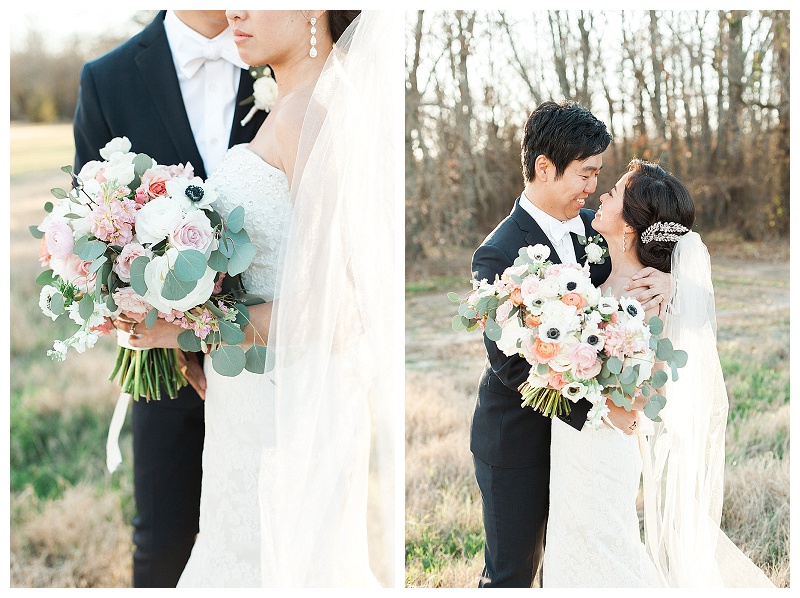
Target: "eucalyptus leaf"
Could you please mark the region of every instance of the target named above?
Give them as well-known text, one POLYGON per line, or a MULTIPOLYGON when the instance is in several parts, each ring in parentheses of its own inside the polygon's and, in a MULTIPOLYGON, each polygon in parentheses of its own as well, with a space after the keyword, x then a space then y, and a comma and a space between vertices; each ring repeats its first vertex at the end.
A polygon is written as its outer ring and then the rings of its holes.
POLYGON ((219 322, 219 329, 223 342, 229 345, 237 345, 245 340, 246 334, 237 326, 229 321, 221 320, 219 322))
POLYGON ((207 261, 204 254, 196 250, 191 249, 187 249, 178 252, 173 266, 172 271, 177 278, 183 282, 196 282, 206 273, 207 265, 207 261))
MULTIPOLYGON (((243 317, 246 321, 250 321, 250 316, 248 307, 242 303, 238 303, 233 306, 237 311, 239 316, 243 317)), ((238 322, 238 316, 237 319, 238 322)))
POLYGON ((628 367, 624 368, 619 377, 620 383, 626 385, 630 384, 636 380, 637 376, 637 372, 634 367, 628 367))
POLYGON ((653 388, 659 388, 663 386, 667 382, 668 376, 664 370, 656 370, 653 374, 651 384, 653 388))
POLYGON ((200 352, 202 349, 201 341, 192 330, 185 330, 178 335, 178 342, 181 349, 188 352, 200 352))
POLYGON ((52 313, 55 314, 59 314, 63 313, 65 305, 63 295, 60 293, 56 293, 51 296, 49 307, 52 313))
POLYGON ((212 360, 212 365, 215 371, 221 375, 231 377, 240 374, 245 367, 246 359, 244 350, 240 346, 222 345, 209 353, 212 360))
POLYGON ((237 233, 243 229, 245 212, 243 207, 239 205, 232 210, 225 222, 225 224, 229 231, 233 233, 237 233))
POLYGON ((688 353, 683 350, 674 350, 673 355, 674 365, 678 368, 685 367, 687 363, 688 357, 688 353))
POLYGON ((253 373, 260 374, 264 373, 266 371, 267 351, 266 346, 255 344, 247 350, 245 354, 245 369, 253 373))
POLYGON ((235 293, 236 299, 245 305, 250 306, 266 303, 266 301, 263 297, 256 295, 242 292, 240 293, 235 293))
POLYGON ((69 195, 66 191, 60 188, 51 188, 50 191, 53 196, 58 199, 66 199, 69 195))
POLYGON ((145 153, 141 153, 136 155, 133 161, 134 171, 136 177, 140 179, 143 174, 149 169, 152 168, 153 163, 153 159, 145 153))
MULTIPOLYGON (((96 273, 108 260, 105 255, 101 255, 101 256, 94 260, 91 265, 89 269, 89 273, 96 273)), ((102 280, 102 277, 99 279, 102 280)))
POLYGON ((623 362, 619 359, 615 357, 609 357, 606 362, 606 364, 610 373, 618 375, 622 370, 623 362))
POLYGON ((651 334, 656 335, 660 335, 664 328, 664 323, 658 316, 652 316, 649 321, 648 324, 651 334))
POLYGON ((458 332, 466 330, 466 326, 463 325, 461 315, 457 315, 452 318, 452 322, 451 324, 454 331, 458 332))
POLYGON ((213 210, 209 210, 211 211, 206 211, 206 215, 211 223, 212 227, 216 228, 222 226, 222 218, 220 214, 213 210))
POLYGON ((37 277, 35 281, 38 284, 43 286, 46 285, 50 285, 55 282, 56 278, 52 269, 48 269, 41 272, 37 277))
POLYGON ((673 347, 671 342, 668 338, 664 338, 659 340, 658 347, 656 350, 656 356, 659 360, 667 362, 671 361, 673 357, 673 347))
POLYGON ((147 287, 144 276, 145 269, 150 260, 147 256, 139 256, 131 263, 130 270, 130 282, 131 286, 138 295, 143 296, 147 293, 147 287))
POLYGON ((499 341, 501 337, 502 333, 502 329, 494 320, 488 319, 486 320, 484 332, 487 338, 495 342, 499 341))
POLYGON ((52 202, 49 201, 44 204, 44 210, 49 213, 53 211, 54 206, 52 202))
POLYGON ((145 324, 147 329, 151 329, 155 325, 158 318, 158 310, 155 308, 151 308, 148 312, 145 319, 145 324))
POLYGON ((84 321, 89 319, 92 315, 94 311, 94 300, 90 295, 86 294, 80 301, 78 307, 79 315, 84 321))
POLYGON ((228 274, 232 275, 236 275, 241 273, 249 266, 257 251, 255 245, 251 242, 246 232, 242 230, 234 235, 227 236, 233 243, 233 249, 228 266, 228 274))
POLYGON ((650 419, 656 421, 660 421, 658 414, 666 404, 666 400, 664 396, 656 393, 650 399, 643 409, 644 414, 650 419))
POLYGON ((652 387, 648 384, 643 384, 641 388, 641 394, 646 397, 650 396, 650 395, 652 391, 652 387))
POLYGON ((455 303, 459 303, 460 299, 459 295, 454 292, 448 292, 447 296, 448 296, 449 300, 455 303))
POLYGON ((44 232, 40 230, 39 229, 37 225, 29 225, 29 230, 34 238, 38 239, 42 239, 44 236, 44 232))
POLYGON ((108 311, 115 312, 117 309, 117 305, 112 295, 110 293, 106 298, 106 307, 110 310, 108 311))
POLYGON ((174 270, 170 270, 165 277, 163 286, 161 292, 161 296, 168 301, 173 301, 185 298, 197 285, 197 281, 184 281, 179 279, 175 274, 174 270))
POLYGON ((232 256, 234 251, 234 247, 233 243, 227 236, 223 235, 219 240, 219 250, 222 255, 228 258, 232 256))
POLYGON ((218 272, 227 272, 228 266, 229 258, 225 256, 222 252, 218 250, 213 250, 210 255, 207 263, 208 267, 218 272))
POLYGON ((537 374, 541 376, 545 376, 548 373, 550 369, 548 365, 543 363, 541 363, 537 365, 537 374))

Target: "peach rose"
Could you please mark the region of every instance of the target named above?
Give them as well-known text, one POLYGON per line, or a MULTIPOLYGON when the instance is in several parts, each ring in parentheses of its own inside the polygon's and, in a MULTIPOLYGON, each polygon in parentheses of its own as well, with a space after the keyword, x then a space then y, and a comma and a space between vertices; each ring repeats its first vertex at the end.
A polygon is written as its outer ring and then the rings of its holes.
POLYGON ((43 268, 48 268, 50 264, 52 257, 48 250, 46 237, 43 236, 41 240, 39 251, 39 260, 43 268))
POLYGON ((573 306, 579 311, 586 307, 586 302, 582 295, 573 291, 562 296, 561 301, 566 304, 573 306))
POLYGON ((523 296, 520 288, 516 288, 511 291, 510 298, 514 305, 519 306, 523 304, 523 296))
POLYGON ((561 346, 557 343, 543 341, 537 336, 532 349, 533 356, 536 361, 540 363, 546 363, 558 354, 561 346))
POLYGON ((541 317, 531 314, 525 315, 525 324, 530 328, 534 328, 538 327, 541 323, 541 317))
POLYGON ((564 377, 562 372, 554 371, 549 372, 548 380, 549 386, 557 390, 559 390, 566 386, 568 382, 564 377))

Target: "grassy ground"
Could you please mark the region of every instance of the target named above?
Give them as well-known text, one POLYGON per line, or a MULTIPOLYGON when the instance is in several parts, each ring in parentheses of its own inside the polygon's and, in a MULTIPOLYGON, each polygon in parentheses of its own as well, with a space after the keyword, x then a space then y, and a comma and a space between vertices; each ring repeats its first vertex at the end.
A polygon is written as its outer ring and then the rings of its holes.
POLYGON ((27 226, 39 223, 44 216, 43 204, 52 198, 48 189, 67 186, 70 180, 59 168, 72 162, 74 152, 70 125, 11 127, 10 288, 14 309, 10 315, 10 551, 10 587, 130 587, 132 494, 131 445, 128 425, 123 428, 121 439, 124 463, 112 476, 105 468, 105 440, 119 389, 106 379, 113 365, 116 347, 111 339, 102 339, 95 348, 83 355, 72 352, 64 363, 53 362, 45 355, 55 338, 65 338, 73 329, 67 322, 52 322, 42 315, 38 307, 39 286, 34 281, 41 270, 37 259, 39 242, 30 235, 27 226))
MULTIPOLYGON (((485 353, 478 333, 455 333, 449 328, 455 305, 446 298, 447 291, 465 292, 471 254, 464 252, 413 265, 406 279, 406 586, 411 587, 476 587, 483 564, 483 535, 480 494, 475 483, 468 439, 469 424, 485 353)), ((726 443, 727 456, 724 511, 722 525, 728 536, 781 587, 789 587, 789 276, 788 247, 783 244, 763 245, 738 243, 718 235, 709 235, 707 241, 711 253, 718 314, 718 345, 730 401, 730 412, 726 443)))

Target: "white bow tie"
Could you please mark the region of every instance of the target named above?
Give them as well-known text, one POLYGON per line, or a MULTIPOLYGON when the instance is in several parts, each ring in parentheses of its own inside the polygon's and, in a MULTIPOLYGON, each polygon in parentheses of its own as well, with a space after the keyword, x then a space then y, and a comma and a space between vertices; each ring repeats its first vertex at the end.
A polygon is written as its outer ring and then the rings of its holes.
POLYGON ((200 40, 194 37, 183 36, 176 51, 182 73, 188 78, 192 78, 207 60, 212 60, 224 59, 240 68, 247 68, 247 66, 241 59, 230 35, 221 35, 211 40, 200 40))
POLYGON ((585 236, 585 228, 582 220, 579 215, 564 222, 556 221, 551 221, 550 226, 550 232, 554 242, 559 243, 566 234, 570 233, 574 233, 580 236, 585 236))

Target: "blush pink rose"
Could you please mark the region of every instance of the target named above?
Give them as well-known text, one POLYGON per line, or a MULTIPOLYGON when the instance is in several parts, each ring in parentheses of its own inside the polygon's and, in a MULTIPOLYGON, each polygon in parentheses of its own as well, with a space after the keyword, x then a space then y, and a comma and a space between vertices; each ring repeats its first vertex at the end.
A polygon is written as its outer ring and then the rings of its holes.
POLYGON ((204 253, 211 244, 214 239, 214 231, 208 218, 205 214, 203 210, 193 210, 184 216, 181 222, 169 236, 170 245, 179 249, 194 249, 204 253))
POLYGON ((150 256, 151 252, 146 249, 139 243, 128 243, 123 248, 114 263, 113 269, 122 281, 126 282, 130 282, 130 268, 133 261, 140 256, 150 256))
POLYGON ((119 309, 128 314, 145 316, 152 307, 147 302, 130 287, 121 287, 113 293, 113 298, 119 309))
POLYGON ((39 259, 40 263, 43 268, 49 268, 52 257, 48 249, 46 236, 43 236, 40 243, 39 254, 39 259))
POLYGON ((144 189, 150 199, 161 196, 167 195, 166 186, 166 182, 172 178, 168 171, 164 168, 146 169, 141 178, 141 184, 140 188, 144 189))
POLYGON ((557 390, 562 389, 568 383, 564 376, 562 372, 555 371, 551 371, 548 376, 548 382, 549 386, 557 390))
POLYGON ((570 361, 572 364, 572 370, 577 379, 590 379, 597 375, 602 367, 596 351, 592 346, 587 343, 579 343, 572 348, 569 355, 570 361))
POLYGON ((54 219, 49 223, 45 232, 45 237, 48 251, 51 256, 61 259, 67 259, 72 253, 74 245, 74 239, 72 230, 68 224, 62 220, 54 219))
POLYGON ((62 259, 53 257, 50 264, 55 274, 59 276, 64 280, 72 283, 82 291, 92 293, 95 288, 96 273, 90 273, 91 262, 83 260, 73 253, 66 259, 62 259))

